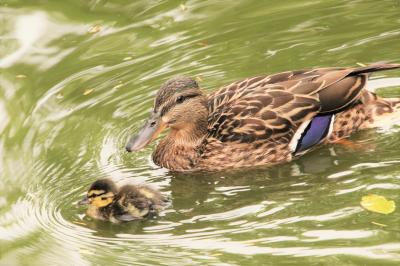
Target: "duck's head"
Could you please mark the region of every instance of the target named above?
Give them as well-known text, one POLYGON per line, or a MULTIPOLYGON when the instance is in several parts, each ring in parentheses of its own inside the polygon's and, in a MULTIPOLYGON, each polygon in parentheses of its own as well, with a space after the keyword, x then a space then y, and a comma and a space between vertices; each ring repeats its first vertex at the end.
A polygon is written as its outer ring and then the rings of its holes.
POLYGON ((113 181, 109 179, 101 179, 94 182, 90 187, 88 191, 86 196, 78 204, 85 205, 90 205, 99 208, 105 207, 109 205, 113 202, 115 197, 118 192, 117 187, 113 181))
POLYGON ((207 119, 208 115, 207 106, 207 99, 200 89, 198 83, 193 79, 188 77, 180 76, 169 80, 163 84, 157 93, 155 98, 154 107, 148 120, 138 134, 130 139, 125 149, 129 152, 140 150, 147 145, 159 135, 165 128, 169 128, 176 133, 181 133, 182 138, 181 141, 190 141, 191 138, 196 138, 196 134, 201 134, 207 127, 207 119))

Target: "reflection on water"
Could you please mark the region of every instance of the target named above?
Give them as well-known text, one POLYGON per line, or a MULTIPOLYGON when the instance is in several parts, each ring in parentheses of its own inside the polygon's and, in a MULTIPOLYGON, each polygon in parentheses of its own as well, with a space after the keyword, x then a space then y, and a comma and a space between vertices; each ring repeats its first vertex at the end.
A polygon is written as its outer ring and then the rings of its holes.
MULTIPOLYGON (((353 150, 337 145, 322 147, 291 163, 270 168, 245 169, 232 172, 181 174, 169 172, 154 165, 150 158, 152 146, 136 154, 126 154, 123 148, 127 139, 143 122, 151 106, 155 92, 163 81, 178 73, 196 76, 204 90, 210 91, 216 87, 246 76, 317 66, 347 65, 385 60, 400 62, 398 51, 398 8, 387 2, 332 1, 284 2, 237 1, 228 5, 224 2, 190 1, 186 3, 138 1, 122 5, 116 1, 96 1, 86 3, 71 1, 38 4, 34 1, 15 1, 0 5, 0 179, 0 265, 36 264, 61 265, 103 265, 108 264, 137 265, 202 265, 323 264, 396 264, 400 261, 399 214, 380 215, 367 212, 358 205, 361 197, 369 193, 384 195, 399 204, 400 153, 394 147, 400 140, 397 127, 360 132, 351 138, 362 148, 353 150), (133 182, 150 184, 171 196, 173 204, 156 218, 120 225, 90 220, 76 203, 95 179, 109 177, 121 184, 133 182), (99 32, 88 32, 93 25, 98 25, 99 32)), ((390 97, 400 96, 400 71, 381 73, 370 82, 370 88, 390 97)))
POLYGON ((43 34, 45 29, 46 21, 46 16, 42 13, 35 13, 30 15, 25 15, 18 17, 13 27, 15 30, 11 34, 15 39, 18 43, 19 48, 10 54, 4 57, 1 61, 0 67, 5 68, 13 65, 17 61, 32 48, 34 44, 43 34))

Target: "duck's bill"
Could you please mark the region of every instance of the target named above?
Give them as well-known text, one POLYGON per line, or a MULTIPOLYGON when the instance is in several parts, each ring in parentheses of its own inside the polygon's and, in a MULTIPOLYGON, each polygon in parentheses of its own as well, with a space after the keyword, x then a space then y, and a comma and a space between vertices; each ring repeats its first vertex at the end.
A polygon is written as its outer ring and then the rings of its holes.
POLYGON ((146 123, 142 129, 141 129, 137 135, 131 138, 126 146, 126 150, 129 152, 137 151, 143 148, 153 141, 162 131, 165 127, 165 123, 158 117, 154 114, 146 123))
POLYGON ((82 200, 78 202, 78 205, 87 205, 91 202, 89 202, 89 199, 86 195, 82 200))

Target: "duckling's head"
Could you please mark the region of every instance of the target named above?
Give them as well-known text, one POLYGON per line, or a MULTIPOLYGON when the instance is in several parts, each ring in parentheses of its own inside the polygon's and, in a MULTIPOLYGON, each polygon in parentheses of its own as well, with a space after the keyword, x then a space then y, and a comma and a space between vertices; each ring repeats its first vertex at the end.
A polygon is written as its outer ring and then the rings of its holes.
POLYGON ((166 128, 171 128, 173 132, 182 137, 181 142, 190 141, 200 135, 204 134, 207 129, 207 120, 208 116, 207 103, 207 99, 200 89, 198 84, 193 78, 179 76, 167 81, 157 92, 151 116, 144 126, 139 132, 137 136, 132 137, 126 147, 127 152, 140 150, 147 145, 153 140, 166 128))
POLYGON ((89 205, 94 207, 99 208, 105 207, 109 205, 113 202, 115 197, 118 192, 117 186, 115 184, 112 180, 108 179, 102 179, 95 181, 90 187, 86 195, 83 200, 82 200, 78 203, 84 205, 89 205))

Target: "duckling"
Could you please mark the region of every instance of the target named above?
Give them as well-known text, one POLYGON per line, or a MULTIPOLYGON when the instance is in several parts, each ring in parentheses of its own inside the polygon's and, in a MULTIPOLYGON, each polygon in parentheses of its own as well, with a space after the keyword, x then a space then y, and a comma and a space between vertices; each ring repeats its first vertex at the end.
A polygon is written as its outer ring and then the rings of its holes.
POLYGON ((166 206, 169 200, 158 191, 146 186, 138 185, 125 185, 119 188, 117 186, 111 179, 101 179, 94 182, 90 187, 86 196, 77 204, 84 205, 88 205, 87 215, 95 219, 110 221, 115 223, 132 221, 144 218, 161 210, 166 206))

